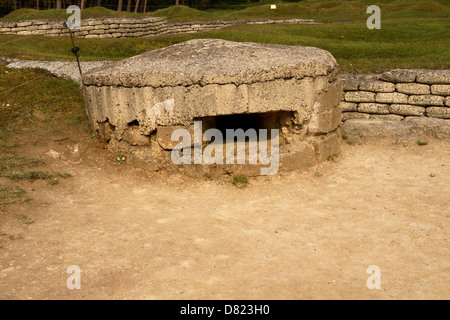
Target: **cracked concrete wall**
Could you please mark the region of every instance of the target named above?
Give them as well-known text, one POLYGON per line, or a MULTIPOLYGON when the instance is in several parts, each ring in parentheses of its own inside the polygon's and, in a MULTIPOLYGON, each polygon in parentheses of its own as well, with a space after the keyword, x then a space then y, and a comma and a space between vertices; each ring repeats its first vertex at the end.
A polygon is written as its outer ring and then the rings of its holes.
MULTIPOLYGON (((153 51, 99 68, 86 73, 83 78, 85 100, 92 127, 109 142, 110 147, 132 155, 134 160, 154 169, 174 167, 170 160, 170 141, 166 141, 173 130, 181 127, 191 129, 195 119, 213 119, 217 116, 243 114, 275 115, 277 120, 275 126, 280 129, 280 170, 289 170, 311 166, 339 152, 341 114, 342 84, 335 59, 327 52, 318 48, 247 43, 238 43, 214 39, 200 39, 189 41, 166 48, 153 51)), ((249 175, 257 174, 258 166, 231 166, 222 165, 217 171, 244 172, 249 175)), ((187 166, 183 169, 211 174, 212 167, 187 166)))

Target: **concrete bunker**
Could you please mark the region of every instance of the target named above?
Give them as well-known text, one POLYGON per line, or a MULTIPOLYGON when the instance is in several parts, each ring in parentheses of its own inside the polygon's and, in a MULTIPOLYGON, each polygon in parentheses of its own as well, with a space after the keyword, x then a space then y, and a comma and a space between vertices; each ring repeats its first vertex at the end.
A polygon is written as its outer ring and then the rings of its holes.
MULTIPOLYGON (((209 129, 217 129, 225 138, 227 129, 242 129, 246 132, 267 130, 269 142, 272 129, 278 129, 279 170, 293 170, 312 166, 339 151, 341 114, 339 103, 342 97, 342 86, 335 59, 328 52, 318 48, 250 43, 239 43, 215 39, 199 39, 185 42, 120 61, 88 72, 83 77, 84 90, 87 112, 92 126, 108 143, 113 150, 127 154, 130 163, 151 170, 181 170, 190 173, 210 176, 225 173, 244 173, 248 175, 259 175, 264 164, 236 163, 208 163, 204 161, 175 164, 172 157, 173 150, 180 147, 180 140, 173 139, 174 130, 184 129, 194 137, 196 125, 201 124, 201 136, 209 129)), ((200 148, 203 152, 213 141, 197 143, 193 140, 181 146, 193 156, 200 148)), ((230 143, 224 140, 223 147, 230 143)), ((250 142, 245 141, 247 150, 250 142)))

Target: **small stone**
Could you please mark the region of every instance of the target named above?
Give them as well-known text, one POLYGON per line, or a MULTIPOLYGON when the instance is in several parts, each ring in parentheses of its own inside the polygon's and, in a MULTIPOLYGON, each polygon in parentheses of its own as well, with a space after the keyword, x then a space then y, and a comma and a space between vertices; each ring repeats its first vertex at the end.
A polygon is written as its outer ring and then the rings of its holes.
POLYGON ((435 174, 434 173, 430 173, 430 177, 435 177, 435 174))
POLYGON ((60 153, 54 150, 51 150, 46 153, 46 154, 51 157, 55 159, 59 159, 60 157, 60 153))

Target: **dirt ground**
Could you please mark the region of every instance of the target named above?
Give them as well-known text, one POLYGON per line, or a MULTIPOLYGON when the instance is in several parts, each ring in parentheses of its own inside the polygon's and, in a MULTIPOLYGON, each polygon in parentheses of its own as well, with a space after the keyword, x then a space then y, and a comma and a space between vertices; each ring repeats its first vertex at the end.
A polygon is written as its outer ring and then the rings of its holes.
POLYGON ((44 146, 26 148, 28 155, 41 157, 55 170, 73 174, 53 187, 42 181, 18 183, 34 199, 24 204, 13 204, 3 209, 0 221, 0 230, 13 238, 3 237, 0 250, 0 299, 408 299, 450 299, 450 248, 449 243, 450 209, 450 141, 429 140, 429 145, 419 146, 413 141, 406 143, 374 141, 356 145, 343 144, 341 156, 308 170, 267 177, 251 178, 247 188, 238 188, 230 183, 231 177, 216 180, 198 179, 162 173, 152 173, 114 162, 114 157, 96 140, 79 144, 78 159, 54 159, 45 153, 52 150, 68 154, 76 146, 61 142, 51 142, 44 146), (70 264, 81 267, 81 289, 68 290, 66 284, 70 264), (371 264, 379 266, 381 273, 381 289, 367 289, 366 282, 370 274, 365 271, 371 264), (27 224, 16 218, 25 214, 35 222, 27 224))

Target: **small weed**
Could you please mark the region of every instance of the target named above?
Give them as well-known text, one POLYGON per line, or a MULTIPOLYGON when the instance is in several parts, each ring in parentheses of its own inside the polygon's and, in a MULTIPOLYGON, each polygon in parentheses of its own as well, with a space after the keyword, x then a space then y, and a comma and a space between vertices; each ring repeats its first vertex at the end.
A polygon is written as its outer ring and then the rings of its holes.
POLYGON ((69 173, 67 172, 61 173, 57 172, 53 174, 59 177, 66 178, 71 177, 73 176, 69 173))
POLYGON ((319 172, 317 171, 313 174, 317 177, 321 177, 323 175, 319 172))
POLYGON ((333 154, 328 156, 327 159, 329 161, 335 161, 335 158, 339 156, 335 153, 333 154))
POLYGON ((35 221, 34 220, 30 218, 26 215, 21 215, 17 218, 24 224, 28 224, 26 225, 33 224, 35 221))
POLYGON ((428 145, 428 142, 426 141, 417 140, 417 144, 420 146, 423 146, 428 145))
POLYGON ((51 185, 55 185, 59 184, 59 180, 56 179, 52 179, 48 181, 48 184, 51 185))
POLYGON ((237 175, 236 174, 233 178, 232 184, 236 186, 237 187, 241 188, 246 187, 248 183, 248 179, 245 175, 241 174, 237 175))
POLYGON ((92 140, 96 139, 97 137, 98 136, 94 133, 90 138, 92 140))
POLYGON ((115 159, 116 163, 120 164, 125 163, 126 159, 126 156, 122 154, 118 154, 115 159))
POLYGON ((343 133, 342 135, 342 139, 347 140, 348 138, 349 137, 345 134, 347 133, 343 133))
POLYGON ((58 138, 52 140, 56 142, 64 141, 70 139, 67 137, 62 137, 64 138, 58 138))
POLYGON ((19 236, 9 235, 9 238, 11 241, 19 239, 23 239, 22 235, 21 234, 17 235, 19 236))
POLYGON ((349 145, 354 145, 357 143, 353 140, 348 140, 345 142, 349 145))

